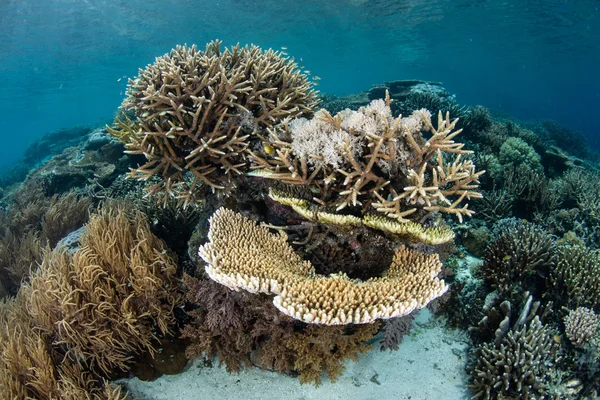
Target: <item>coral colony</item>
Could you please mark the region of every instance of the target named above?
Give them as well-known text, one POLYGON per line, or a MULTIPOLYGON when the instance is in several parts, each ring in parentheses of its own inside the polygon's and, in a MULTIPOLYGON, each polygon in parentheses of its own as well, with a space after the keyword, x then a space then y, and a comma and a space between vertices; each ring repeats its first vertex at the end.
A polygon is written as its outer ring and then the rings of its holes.
POLYGON ((224 48, 215 40, 202 49, 180 45, 140 71, 130 82, 113 126, 71 137, 65 146, 36 147, 36 160, 46 159, 20 183, 3 184, 0 242, 0 293, 5 299, 0 307, 0 388, 5 398, 126 399, 127 392, 110 381, 131 374, 150 380, 164 373, 179 373, 190 359, 217 360, 231 373, 251 365, 297 376, 300 382, 317 384, 341 377, 346 359, 356 359, 377 341, 382 350, 397 350, 418 309, 429 306, 449 324, 469 332, 472 347, 468 355, 469 387, 475 399, 594 398, 600 388, 600 341, 597 330, 600 301, 599 209, 600 179, 592 154, 559 147, 555 125, 525 126, 494 118, 484 107, 462 108, 439 84, 417 81, 390 82, 353 97, 337 98, 319 95, 310 79, 287 54, 254 46, 224 48), (483 259, 479 265, 465 274, 463 260, 467 252, 483 259))

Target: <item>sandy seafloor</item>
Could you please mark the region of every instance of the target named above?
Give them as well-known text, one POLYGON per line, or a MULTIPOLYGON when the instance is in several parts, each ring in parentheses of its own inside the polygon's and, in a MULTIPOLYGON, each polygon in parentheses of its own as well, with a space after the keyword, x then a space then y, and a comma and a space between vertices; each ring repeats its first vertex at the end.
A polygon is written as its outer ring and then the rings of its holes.
POLYGON ((385 398, 419 400, 460 400, 470 398, 466 387, 467 381, 465 366, 467 341, 465 333, 444 327, 441 321, 433 318, 427 309, 422 309, 417 316, 410 335, 405 337, 398 351, 380 352, 376 343, 371 351, 361 356, 358 362, 348 361, 343 375, 335 384, 324 378, 322 385, 316 388, 312 385, 301 385, 296 378, 256 368, 248 368, 238 374, 228 374, 223 367, 205 367, 198 361, 192 364, 183 372, 177 375, 163 376, 152 382, 143 382, 136 378, 117 381, 125 385, 135 399, 157 400, 217 399, 262 400, 356 399, 373 400, 385 398))

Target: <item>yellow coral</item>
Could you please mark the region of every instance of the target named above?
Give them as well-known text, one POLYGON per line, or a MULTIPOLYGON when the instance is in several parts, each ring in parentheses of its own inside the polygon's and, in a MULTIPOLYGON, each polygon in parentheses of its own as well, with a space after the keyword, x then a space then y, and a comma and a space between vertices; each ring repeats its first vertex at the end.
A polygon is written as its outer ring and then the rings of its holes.
POLYGON ((272 303, 283 313, 304 322, 331 325, 359 324, 406 315, 444 293, 447 289, 445 283, 436 277, 442 268, 437 254, 429 255, 418 253, 403 247, 398 250, 385 276, 364 281, 353 280, 342 274, 327 277, 316 274, 310 262, 302 260, 287 243, 285 233, 273 234, 265 227, 258 226, 252 221, 230 210, 221 208, 210 218, 209 242, 199 248, 199 254, 207 262, 206 271, 210 278, 234 290, 245 290, 276 295, 272 303))
POLYGON ((420 242, 428 244, 443 244, 452 241, 455 236, 454 232, 445 226, 427 227, 412 221, 408 221, 402 222, 379 216, 375 216, 367 215, 362 218, 350 215, 330 213, 323 211, 319 211, 313 206, 311 208, 306 200, 293 197, 275 189, 269 188, 269 197, 280 204, 291 206, 293 210, 308 220, 331 225, 350 226, 357 227, 362 225, 413 242, 420 242))

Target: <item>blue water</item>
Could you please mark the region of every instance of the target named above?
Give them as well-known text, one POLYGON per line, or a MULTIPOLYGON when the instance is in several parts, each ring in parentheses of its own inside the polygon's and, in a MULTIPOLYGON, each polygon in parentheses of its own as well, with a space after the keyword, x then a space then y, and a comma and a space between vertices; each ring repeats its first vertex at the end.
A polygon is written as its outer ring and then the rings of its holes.
POLYGON ((124 94, 126 79, 177 44, 195 43, 201 46, 218 37, 226 46, 238 42, 276 48, 283 47, 314 75, 322 77, 320 91, 336 94, 346 94, 368 89, 370 85, 396 79, 418 79, 439 81, 463 103, 498 109, 519 118, 550 118, 586 134, 592 144, 600 149, 600 138, 595 117, 600 107, 600 2, 596 0, 561 1, 441 0, 329 0, 325 1, 257 0, 142 0, 1 0, 0 5, 0 107, 3 117, 0 122, 3 144, 0 148, 0 166, 8 165, 18 158, 28 143, 46 132, 79 124, 93 124, 112 117, 124 94))

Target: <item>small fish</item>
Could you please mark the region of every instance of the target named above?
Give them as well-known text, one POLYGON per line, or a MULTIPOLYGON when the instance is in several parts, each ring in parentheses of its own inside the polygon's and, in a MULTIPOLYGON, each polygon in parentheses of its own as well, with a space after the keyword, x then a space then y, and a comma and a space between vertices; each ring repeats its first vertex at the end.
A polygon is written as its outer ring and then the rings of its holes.
POLYGON ((320 80, 322 79, 318 76, 313 76, 313 79, 316 80, 320 80))
POLYGON ((561 344, 561 338, 558 334, 554 334, 556 335, 553 335, 553 339, 557 344, 561 344))
POLYGON ((512 259, 512 256, 511 255, 507 255, 503 257, 503 261, 507 261, 512 259))
POLYGON ((285 46, 282 46, 281 49, 285 51, 285 50, 289 49, 285 46))
POLYGON ((283 51, 282 50, 281 55, 288 56, 288 53, 283 51))
POLYGON ((309 70, 305 70, 303 71, 307 74, 310 74, 312 72, 309 70))
POLYGON ((119 78, 118 77, 117 82, 120 82, 122 79, 123 78, 119 78))
POLYGON ((266 154, 271 155, 275 153, 275 148, 272 146, 268 144, 265 144, 263 147, 264 150, 266 154))

